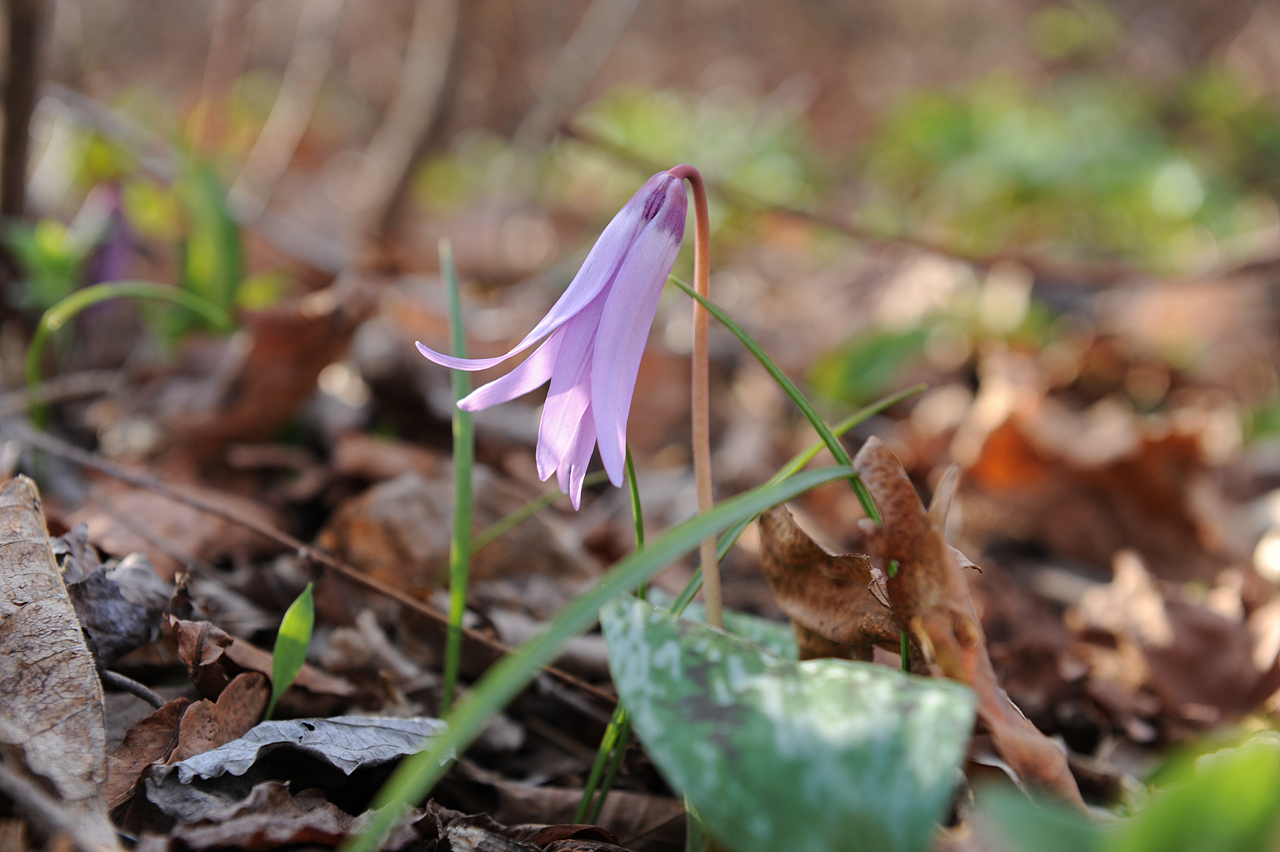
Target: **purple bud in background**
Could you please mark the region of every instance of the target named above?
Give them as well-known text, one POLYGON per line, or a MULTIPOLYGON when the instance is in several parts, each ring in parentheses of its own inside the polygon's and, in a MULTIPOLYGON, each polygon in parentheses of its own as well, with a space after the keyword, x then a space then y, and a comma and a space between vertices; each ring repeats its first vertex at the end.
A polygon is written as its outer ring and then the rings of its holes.
POLYGON ((541 346, 512 372, 476 390, 459 402, 461 409, 474 412, 513 399, 550 382, 539 431, 536 458, 540 478, 545 480, 555 472, 560 489, 570 494, 575 509, 580 507, 582 485, 593 450, 598 444, 606 473, 616 487, 624 481, 627 421, 641 359, 663 287, 673 265, 683 237, 687 206, 683 181, 664 171, 651 177, 605 228, 575 278, 549 312, 519 344, 503 356, 483 359, 459 359, 436 352, 417 342, 417 348, 429 360, 450 368, 471 371, 488 369, 530 348, 545 337, 541 346))

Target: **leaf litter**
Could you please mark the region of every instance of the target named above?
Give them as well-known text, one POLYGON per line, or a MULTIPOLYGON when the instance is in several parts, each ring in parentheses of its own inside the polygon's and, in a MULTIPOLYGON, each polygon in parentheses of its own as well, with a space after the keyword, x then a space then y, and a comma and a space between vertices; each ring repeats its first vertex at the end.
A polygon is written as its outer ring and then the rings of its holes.
MULTIPOLYGON (((870 529, 847 489, 827 488, 765 514, 726 561, 728 603, 791 626, 803 660, 868 659, 896 668, 904 629, 912 671, 953 677, 977 690, 982 719, 964 768, 976 787, 994 770, 1097 806, 1125 806, 1160 754, 1224 727, 1270 725, 1280 704, 1280 560, 1255 544, 1280 518, 1267 491, 1280 481, 1266 440, 1242 447, 1240 398, 1256 404, 1274 341, 1267 282, 1247 274, 1210 281, 1121 281, 1085 296, 1038 270, 1031 293, 1071 304, 1050 336, 914 326, 896 337, 917 349, 894 368, 896 382, 927 380, 933 389, 855 432, 865 475, 887 522, 870 529), (952 513, 926 511, 918 495, 945 489, 940 476, 953 460, 964 467, 952 513)), ((105 342, 136 337, 138 315, 85 317, 99 324, 59 364, 116 371, 117 383, 55 404, 57 427, 100 454, 295 538, 300 547, 105 474, 85 475, 49 451, 21 462, 46 491, 35 540, 49 528, 70 603, 59 603, 59 665, 76 674, 75 709, 95 706, 92 672, 125 677, 161 698, 159 709, 113 681, 105 706, 122 742, 108 753, 100 731, 55 734, 60 756, 118 819, 133 819, 140 849, 335 847, 363 825, 371 789, 319 789, 301 761, 167 825, 148 812, 148 782, 159 769, 213 754, 258 727, 271 670, 269 650, 283 607, 314 579, 318 621, 304 672, 282 700, 280 714, 346 726, 356 712, 420 720, 437 711, 444 628, 437 601, 451 518, 447 388, 417 363, 412 340, 443 346, 446 321, 431 264, 437 232, 453 227, 464 272, 483 283, 466 291, 474 354, 501 353, 563 286, 554 268, 509 289, 512 276, 546 269, 599 216, 568 190, 540 212, 499 193, 455 214, 406 212, 405 245, 380 245, 340 276, 289 266, 287 296, 268 310, 249 310, 242 335, 187 339, 166 362, 138 349, 127 364, 92 361, 105 342)), ((680 848, 684 808, 638 742, 628 746, 598 829, 522 827, 523 823, 569 823, 614 699, 596 635, 585 637, 515 702, 393 840, 390 848, 680 848)), ((813 226, 769 212, 741 243, 728 242, 718 292, 793 376, 839 348, 857 316, 911 322, 928 302, 961 317, 964 297, 992 303, 1003 271, 898 248, 816 249, 813 226)), ((588 488, 579 516, 554 503, 476 554, 462 670, 473 681, 509 646, 530 635, 633 543, 621 495, 588 488)), ((683 307, 661 313, 640 373, 633 433, 647 520, 656 529, 688 516, 692 506, 684 443, 688 406, 683 307)), ((789 417, 785 399, 713 334, 714 431, 725 493, 759 483, 812 436, 789 417)), ((533 453, 538 399, 479 416, 477 533, 541 494, 533 453)), ((0 757, 31 798, 3 789, 41 843, 62 828, 88 848, 71 782, 33 756, 32 743, 12 742, 0 757)), ((7 681, 4 708, 44 719, 52 697, 7 681)), ((287 186, 281 209, 347 223, 321 197, 287 186)), ((161 280, 177 261, 154 239, 134 263, 161 280)), ((281 254, 257 230, 246 230, 254 265, 281 254)), ((970 827, 963 791, 945 846, 970 827)), ((676 594, 691 567, 682 563, 657 584, 676 594)), ((13 661, 31 660, 49 632, 19 649, 13 661)), ((307 135, 307 158, 334 142, 307 135)))

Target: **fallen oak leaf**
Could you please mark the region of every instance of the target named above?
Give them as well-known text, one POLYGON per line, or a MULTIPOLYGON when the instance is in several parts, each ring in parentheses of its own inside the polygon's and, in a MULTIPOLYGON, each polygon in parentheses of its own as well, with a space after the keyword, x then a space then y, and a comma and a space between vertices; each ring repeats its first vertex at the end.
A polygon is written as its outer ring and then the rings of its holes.
POLYGON ((888 581, 889 598, 895 615, 943 675, 969 685, 979 697, 978 715, 989 729, 999 753, 1020 776, 1083 808, 1084 804, 1062 748, 1038 730, 1011 701, 996 680, 983 633, 961 568, 969 561, 944 541, 937 515, 927 513, 900 462, 877 437, 869 438, 855 458, 854 465, 874 498, 883 519, 874 542, 882 558, 899 566, 888 581))

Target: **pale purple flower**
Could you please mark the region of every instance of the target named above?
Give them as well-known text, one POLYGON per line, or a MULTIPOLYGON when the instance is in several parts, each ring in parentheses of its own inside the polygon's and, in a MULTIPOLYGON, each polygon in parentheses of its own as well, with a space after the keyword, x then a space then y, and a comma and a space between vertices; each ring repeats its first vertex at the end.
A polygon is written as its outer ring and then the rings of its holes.
POLYGON ((541 480, 555 472, 560 489, 569 493, 575 509, 580 506, 583 479, 597 441, 605 470, 615 487, 624 481, 627 421, 640 363, 662 289, 674 263, 683 236, 687 205, 683 181, 664 171, 651 177, 606 227, 568 288, 547 314, 523 340, 503 356, 480 359, 461 359, 438 353, 417 342, 418 350, 431 361, 455 369, 475 371, 493 367, 545 339, 538 349, 510 373, 475 390, 458 404, 465 411, 481 410, 523 395, 550 381, 537 441, 536 462, 541 480))

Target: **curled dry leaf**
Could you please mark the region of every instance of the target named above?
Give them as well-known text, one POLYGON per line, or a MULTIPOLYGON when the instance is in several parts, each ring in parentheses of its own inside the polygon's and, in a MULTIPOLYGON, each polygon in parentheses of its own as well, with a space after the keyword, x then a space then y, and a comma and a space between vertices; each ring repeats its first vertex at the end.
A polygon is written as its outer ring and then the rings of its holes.
POLYGON ((780 608, 790 619, 797 638, 800 659, 831 657, 871 661, 876 643, 897 650, 899 642, 899 629, 888 606, 871 591, 878 586, 868 557, 861 554, 836 555, 829 553, 800 529, 788 511, 780 505, 763 514, 759 520, 761 539, 761 567, 769 582, 780 608))
POLYGON ((889 596, 895 615, 944 675, 971 686, 979 697, 978 715, 988 727, 1002 757, 1024 778, 1053 791, 1065 800, 1084 807, 1063 749, 1039 731, 1013 704, 997 682, 986 648, 985 638, 961 568, 968 561, 945 542, 939 525, 930 518, 897 458, 875 437, 868 440, 853 461, 881 512, 883 523, 875 541, 882 558, 898 562, 898 569, 888 582, 889 596))
POLYGON ((49 543, 37 488, 31 480, 19 476, 0 487, 0 742, 20 747, 29 772, 49 780, 69 813, 74 813, 76 836, 82 835, 107 848, 116 848, 115 833, 108 819, 100 788, 106 776, 105 729, 101 683, 49 543))
MULTIPOLYGON (((167 633, 178 645, 179 658, 187 665, 190 678, 202 695, 212 698, 218 697, 236 675, 247 671, 258 672, 270 678, 272 670, 272 654, 243 640, 231 636, 209 622, 186 621, 171 617, 166 628, 167 633)), ((356 689, 349 681, 326 673, 305 663, 290 690, 301 689, 312 694, 313 702, 324 698, 335 704, 355 694, 356 689)))

